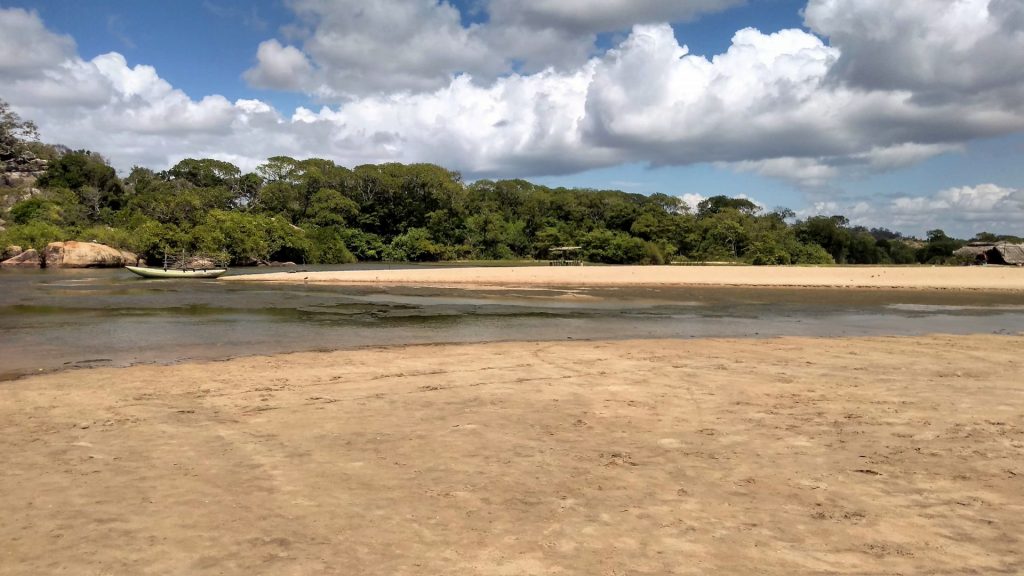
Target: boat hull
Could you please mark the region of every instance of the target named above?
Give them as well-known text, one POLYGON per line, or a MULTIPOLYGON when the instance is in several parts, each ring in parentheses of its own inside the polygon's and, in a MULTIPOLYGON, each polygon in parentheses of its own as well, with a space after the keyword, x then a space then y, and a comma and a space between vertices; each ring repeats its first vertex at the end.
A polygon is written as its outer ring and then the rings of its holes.
POLYGON ((226 273, 227 269, 167 269, 129 266, 125 266, 126 269, 135 274, 145 278, 171 279, 174 278, 203 278, 207 279, 216 278, 226 273))

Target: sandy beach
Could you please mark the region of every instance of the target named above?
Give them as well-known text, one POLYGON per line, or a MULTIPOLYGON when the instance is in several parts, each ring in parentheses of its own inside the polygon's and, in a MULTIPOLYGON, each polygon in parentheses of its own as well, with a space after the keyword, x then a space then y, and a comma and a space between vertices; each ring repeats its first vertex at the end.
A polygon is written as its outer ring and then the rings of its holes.
MULTIPOLYGON (((0 383, 0 574, 351 574, 594 575, 629 574, 908 574, 1018 573, 1024 566, 1024 384, 1021 380, 1023 336, 952 337, 507 343, 412 346, 243 358, 220 362, 75 370, 0 383)), ((953 271, 989 279, 989 270, 953 271)))
POLYGON ((565 267, 536 266, 532 267, 463 267, 416 269, 337 271, 327 272, 291 272, 237 275, 221 278, 225 281, 296 282, 348 285, 366 284, 480 288, 506 287, 519 288, 554 286, 594 287, 602 286, 739 286, 874 288, 988 290, 1024 291, 1024 267, 871 267, 687 266, 599 266, 565 267))

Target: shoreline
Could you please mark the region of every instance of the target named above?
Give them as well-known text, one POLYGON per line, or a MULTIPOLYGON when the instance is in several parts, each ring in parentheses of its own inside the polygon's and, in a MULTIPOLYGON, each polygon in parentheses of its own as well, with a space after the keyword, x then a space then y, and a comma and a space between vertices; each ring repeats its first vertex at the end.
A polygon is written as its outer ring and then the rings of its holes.
POLYGON ((0 446, 9 464, 0 472, 1 540, 8 542, 3 565, 20 574, 68 571, 213 574, 347 572, 369 574, 675 573, 681 558, 709 573, 941 572, 952 565, 969 572, 1010 571, 1024 560, 1024 520, 1018 504, 1024 449, 1024 387, 1019 378, 1021 335, 929 336, 915 337, 619 340, 377 346, 330 352, 302 352, 160 366, 83 369, 0 383, 0 446))
POLYGON ((474 289, 478 290, 497 289, 631 287, 752 287, 847 289, 883 289, 990 291, 1024 293, 1024 267, 886 267, 880 266, 834 267, 724 266, 603 266, 557 267, 530 266, 526 267, 475 267, 314 272, 297 271, 224 276, 221 281, 332 285, 376 285, 474 289))

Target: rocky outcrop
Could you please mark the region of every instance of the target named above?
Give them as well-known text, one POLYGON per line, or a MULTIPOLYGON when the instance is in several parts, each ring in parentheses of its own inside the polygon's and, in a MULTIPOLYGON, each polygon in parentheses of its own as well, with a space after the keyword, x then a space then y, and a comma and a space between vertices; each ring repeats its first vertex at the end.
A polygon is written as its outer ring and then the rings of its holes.
POLYGON ((0 253, 0 261, 6 260, 14 257, 20 254, 24 251, 20 246, 14 245, 9 245, 3 249, 0 253))
POLYGON ((27 150, 3 159, 0 163, 0 187, 28 189, 33 188, 38 178, 47 171, 48 161, 37 157, 31 152, 27 150))
POLYGON ((33 188, 40 173, 30 172, 5 172, 0 175, 0 186, 12 188, 33 188))
POLYGON ((44 266, 48 268, 81 268, 104 267, 120 267, 126 265, 135 265, 139 259, 135 254, 119 250, 102 244, 87 242, 68 241, 50 243, 43 252, 43 258, 44 266))
POLYGON ((25 150, 18 153, 14 153, 10 156, 3 159, 0 165, 0 184, 13 187, 32 183, 47 170, 49 164, 47 160, 38 157, 30 151, 25 150))
POLYGON ((7 267, 14 267, 37 268, 41 266, 41 255, 36 249, 29 249, 15 256, 0 262, 0 266, 7 267))

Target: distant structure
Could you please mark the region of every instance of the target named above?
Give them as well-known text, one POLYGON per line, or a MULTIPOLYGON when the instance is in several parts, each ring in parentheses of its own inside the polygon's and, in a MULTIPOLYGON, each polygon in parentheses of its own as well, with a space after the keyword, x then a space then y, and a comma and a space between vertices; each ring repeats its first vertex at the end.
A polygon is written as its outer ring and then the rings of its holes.
POLYGON ((578 246, 564 246, 560 247, 554 247, 549 249, 552 258, 548 263, 552 266, 582 266, 582 261, 579 256, 579 252, 582 248, 578 246))
POLYGON ((1024 266, 1024 244, 1015 244, 1004 242, 993 243, 983 242, 972 242, 954 252, 954 255, 970 259, 976 262, 990 264, 1024 266))

